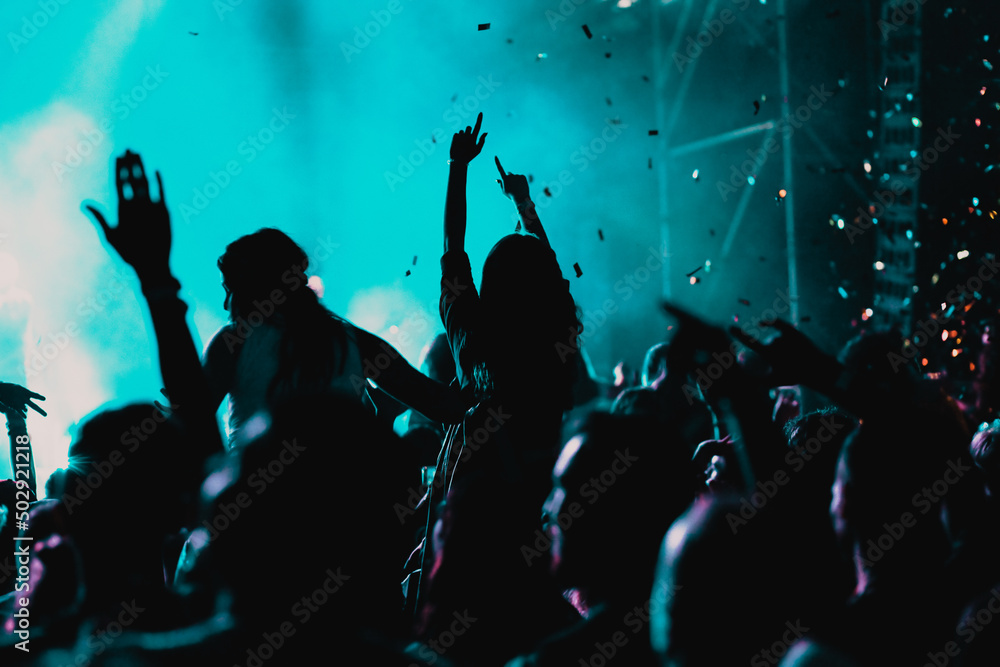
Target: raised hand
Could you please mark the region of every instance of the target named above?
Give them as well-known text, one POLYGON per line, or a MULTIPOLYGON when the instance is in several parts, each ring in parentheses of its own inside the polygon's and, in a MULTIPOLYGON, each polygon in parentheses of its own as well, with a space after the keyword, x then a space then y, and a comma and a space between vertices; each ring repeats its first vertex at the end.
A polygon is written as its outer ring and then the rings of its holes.
POLYGON ((498 181, 504 194, 518 205, 530 201, 529 188, 527 178, 523 175, 505 172, 497 156, 495 156, 495 162, 501 177, 498 181))
POLYGON ((0 412, 7 414, 19 414, 23 417, 26 414, 28 406, 43 416, 48 415, 42 408, 32 402, 33 399, 42 400, 46 400, 44 396, 31 391, 19 385, 11 383, 0 382, 0 412))
POLYGON ((768 325, 780 334, 766 344, 762 343, 758 338, 749 336, 736 327, 731 327, 730 333, 748 348, 759 354, 771 366, 771 374, 764 379, 773 387, 807 384, 816 377, 824 377, 829 374, 831 367, 837 365, 836 360, 822 352, 810 339, 785 320, 778 319, 768 325))
POLYGON ((127 150, 124 155, 116 159, 115 176, 118 195, 118 223, 116 227, 111 227, 99 209, 90 203, 84 202, 83 206, 100 226, 108 242, 124 260, 135 269, 139 277, 169 275, 169 255, 171 243, 171 234, 169 214, 166 206, 161 174, 156 172, 159 189, 159 201, 151 200, 146 172, 139 155, 127 150))
POLYGON ((487 133, 479 134, 483 118, 483 114, 479 113, 474 128, 467 126, 465 130, 454 134, 450 150, 450 156, 453 161, 463 164, 467 164, 479 154, 483 147, 487 133))

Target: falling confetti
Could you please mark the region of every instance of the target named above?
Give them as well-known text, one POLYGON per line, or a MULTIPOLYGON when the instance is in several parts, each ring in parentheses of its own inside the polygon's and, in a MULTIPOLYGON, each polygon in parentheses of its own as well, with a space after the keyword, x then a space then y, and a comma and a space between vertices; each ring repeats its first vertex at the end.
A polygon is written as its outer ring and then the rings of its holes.
POLYGON ((611 54, 610 52, 606 52, 605 55, 606 58, 611 58, 611 54))
POLYGON ((741 299, 738 299, 739 303, 740 303, 746 306, 750 306, 751 304, 749 300, 743 298, 739 298, 741 299))
POLYGON ((844 287, 840 286, 842 287, 838 287, 838 292, 842 298, 847 299, 848 297, 848 293, 844 287))
POLYGON ((811 316, 804 316, 800 318, 800 322, 804 322, 802 323, 808 322, 811 320, 811 316))
POLYGON ((579 263, 574 263, 573 267, 576 274, 578 278, 582 276, 582 271, 580 267, 579 263))
POLYGON ((482 24, 478 24, 478 30, 480 31, 489 30, 491 24, 489 23, 484 23, 482 24))
POLYGON ((411 275, 411 271, 409 270, 407 270, 405 274, 407 277, 411 275))
POLYGON ((412 263, 412 264, 414 267, 417 263, 418 256, 416 254, 413 258, 412 263))
POLYGON ((543 191, 544 194, 549 197, 553 197, 552 196, 550 189, 547 186, 543 191))
POLYGON ((606 98, 606 102, 608 106, 612 106, 612 101, 610 98, 606 98))
POLYGON ((602 241, 604 240, 604 236, 603 235, 602 230, 598 229, 598 235, 600 240, 602 241))
POLYGON ((593 35, 592 34, 589 28, 585 23, 582 27, 583 30, 588 39, 591 39, 593 35))
POLYGON ((189 34, 193 36, 198 36, 199 34, 200 33, 194 32, 189 31, 188 35, 189 34))
POLYGON ((699 170, 695 169, 692 174, 692 177, 695 182, 699 181, 699 170))
POLYGON ((653 136, 658 135, 658 130, 649 130, 648 133, 649 136, 653 136))
POLYGON ((546 53, 538 53, 536 57, 536 61, 548 58, 548 54, 546 53))
POLYGON ((686 277, 692 277, 692 276, 703 268, 701 265, 694 270, 686 274, 686 277))
POLYGON ((653 168, 652 157, 648 158, 648 169, 652 169, 653 168))
POLYGON ((757 115, 760 109, 760 102, 756 100, 753 101, 754 111, 754 115, 757 115))
POLYGON ((986 70, 992 71, 993 67, 989 60, 985 59, 982 60, 984 66, 988 69, 986 70))

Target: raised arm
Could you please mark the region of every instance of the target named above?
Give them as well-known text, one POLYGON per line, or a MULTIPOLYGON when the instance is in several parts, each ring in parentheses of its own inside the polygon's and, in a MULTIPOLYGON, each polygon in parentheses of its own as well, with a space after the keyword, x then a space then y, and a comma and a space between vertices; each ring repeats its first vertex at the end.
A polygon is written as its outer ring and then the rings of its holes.
POLYGON ((118 225, 112 228, 94 205, 84 205, 100 226, 109 244, 136 272, 145 298, 149 307, 157 344, 162 378, 174 412, 190 426, 207 438, 205 457, 223 449, 214 416, 215 412, 197 351, 185 318, 188 305, 177 296, 181 285, 169 270, 171 227, 160 173, 156 173, 160 196, 155 202, 151 199, 146 174, 139 155, 128 151, 116 161, 116 183, 118 195, 118 225))
POLYGON ((37 498, 37 486, 33 454, 26 424, 26 413, 28 406, 43 416, 47 413, 34 403, 32 399, 45 400, 45 397, 14 383, 0 382, 0 411, 6 416, 10 441, 10 462, 12 470, 12 476, 18 488, 28 490, 33 500, 37 498))
POLYGON ((450 152, 450 165, 445 214, 444 243, 444 254, 451 250, 464 251, 467 212, 466 195, 467 173, 469 162, 481 152, 487 134, 479 135, 483 117, 481 112, 474 128, 467 126, 465 130, 454 134, 450 152))
POLYGON ((539 237, 547 246, 551 247, 541 223, 537 215, 535 204, 530 198, 528 182, 524 175, 506 172, 500 163, 499 158, 495 155, 495 162, 501 177, 498 181, 504 194, 516 204, 520 218, 518 229, 523 225, 525 232, 539 237))
POLYGON ((356 335, 362 358, 373 362, 364 364, 370 374, 365 377, 376 383, 380 389, 396 400, 437 422, 452 424, 460 422, 468 407, 459 391, 429 378, 410 365, 402 355, 384 340, 362 329, 356 329, 356 335), (373 360, 389 356, 389 363, 376 365, 373 360))

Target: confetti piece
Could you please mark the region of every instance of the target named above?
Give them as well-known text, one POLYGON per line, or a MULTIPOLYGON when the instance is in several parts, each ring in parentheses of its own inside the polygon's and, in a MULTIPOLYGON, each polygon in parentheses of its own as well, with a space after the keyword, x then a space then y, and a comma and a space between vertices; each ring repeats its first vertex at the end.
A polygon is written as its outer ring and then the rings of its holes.
POLYGON ((194 32, 189 31, 188 35, 189 34, 193 36, 198 36, 199 34, 200 33, 194 32))
POLYGON ((699 170, 695 169, 692 174, 692 177, 695 182, 699 182, 699 170))
POLYGON ((741 298, 737 300, 740 301, 738 302, 746 306, 751 306, 750 301, 746 299, 741 298))
POLYGON ((548 54, 546 53, 538 53, 536 57, 536 61, 543 59, 548 58, 548 54))
POLYGON ((575 273, 578 278, 582 276, 582 271, 580 267, 579 263, 575 263, 573 266, 575 273))
POLYGON ((416 256, 413 257, 412 264, 414 267, 417 263, 418 256, 414 255, 416 256))
POLYGON ((436 139, 434 135, 432 135, 432 143, 436 143, 436 139))
POLYGON ((848 292, 841 286, 842 287, 838 287, 838 292, 841 297, 845 299, 849 298, 848 297, 848 292))
POLYGON ((532 174, 529 174, 528 177, 528 182, 531 183, 532 183, 534 179, 532 174))
POLYGON ((757 115, 760 109, 760 103, 756 100, 753 101, 754 111, 754 115, 757 115))
POLYGON ((992 71, 993 67, 989 60, 985 59, 982 60, 984 66, 988 69, 986 70, 992 71))
POLYGON ((409 270, 407 270, 405 274, 407 277, 411 275, 411 271, 409 270))
POLYGON ((653 168, 652 157, 648 158, 648 169, 652 169, 653 168))
POLYGON ((543 191, 546 196, 551 197, 552 197, 552 195, 550 190, 547 186, 543 191))
POLYGON ((622 120, 621 122, 620 118, 614 118, 616 119, 611 119, 610 123, 616 125, 620 125, 622 124, 622 120))
POLYGON ((804 323, 807 322, 811 321, 811 316, 804 316, 800 318, 800 322, 804 323))
POLYGON ((715 235, 715 230, 713 229, 709 229, 710 236, 714 237, 715 235))
POLYGON ((649 130, 648 133, 649 136, 653 136, 658 135, 658 130, 649 130))
POLYGON ((515 41, 511 38, 507 38, 506 43, 511 44, 515 41))
POLYGON ((582 27, 583 30, 588 39, 591 39, 593 35, 592 34, 589 28, 585 23, 582 27))
POLYGON ((692 277, 692 276, 703 268, 701 265, 694 270, 686 274, 686 277, 692 277))
POLYGON ((605 55, 606 58, 611 58, 611 54, 610 52, 606 52, 605 55))
POLYGON ((478 30, 480 31, 489 30, 491 24, 489 23, 485 23, 483 24, 478 24, 478 30))
POLYGON ((643 81, 648 82, 650 81, 649 77, 647 75, 643 75, 642 77, 643 81))
POLYGON ((604 239, 603 233, 602 230, 598 229, 598 235, 600 240, 603 241, 604 239))
POLYGON ((699 278, 695 276, 691 276, 689 279, 689 284, 693 285, 699 283, 700 279, 699 278))
POLYGON ((608 106, 612 106, 612 101, 610 98, 606 98, 606 102, 608 106))
POLYGON ((458 95, 456 92, 451 99, 452 103, 453 102, 457 101, 458 97, 458 95))

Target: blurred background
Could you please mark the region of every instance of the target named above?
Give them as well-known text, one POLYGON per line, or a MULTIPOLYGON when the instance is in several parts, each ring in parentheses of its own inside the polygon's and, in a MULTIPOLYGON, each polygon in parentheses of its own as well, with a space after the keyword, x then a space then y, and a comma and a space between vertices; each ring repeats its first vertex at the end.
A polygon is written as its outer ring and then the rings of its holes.
MULTIPOLYGON (((878 0, 587 0, 443 2, 436 0, 171 0, 4 0, 0 19, 0 331, 3 378, 45 394, 48 418, 28 417, 41 481, 64 462, 74 426, 102 405, 157 398, 160 385, 150 325, 131 270, 111 255, 79 204, 90 197, 114 212, 112 160, 127 148, 141 153, 148 169, 162 171, 174 229, 172 264, 190 308, 189 321, 201 347, 227 318, 216 261, 228 242, 264 226, 279 226, 307 251, 315 284, 330 309, 394 343, 412 363, 441 327, 436 308, 450 136, 484 114, 485 151, 470 167, 468 250, 476 277, 491 246, 514 228, 514 207, 499 191, 493 155, 510 171, 528 174, 538 210, 583 314, 585 344, 598 375, 609 379, 618 361, 637 369, 647 348, 662 338, 670 324, 657 307, 666 297, 718 324, 747 325, 777 303, 822 347, 832 353, 863 327, 885 322, 905 328, 940 311, 949 290, 967 282, 997 248, 998 41, 996 4, 971 1, 886 4, 878 0), (898 174, 911 180, 881 221, 868 222, 898 174)), ((920 348, 931 369, 947 366, 957 384, 971 380, 981 333, 996 310, 996 285, 986 281, 950 334, 920 348)))

